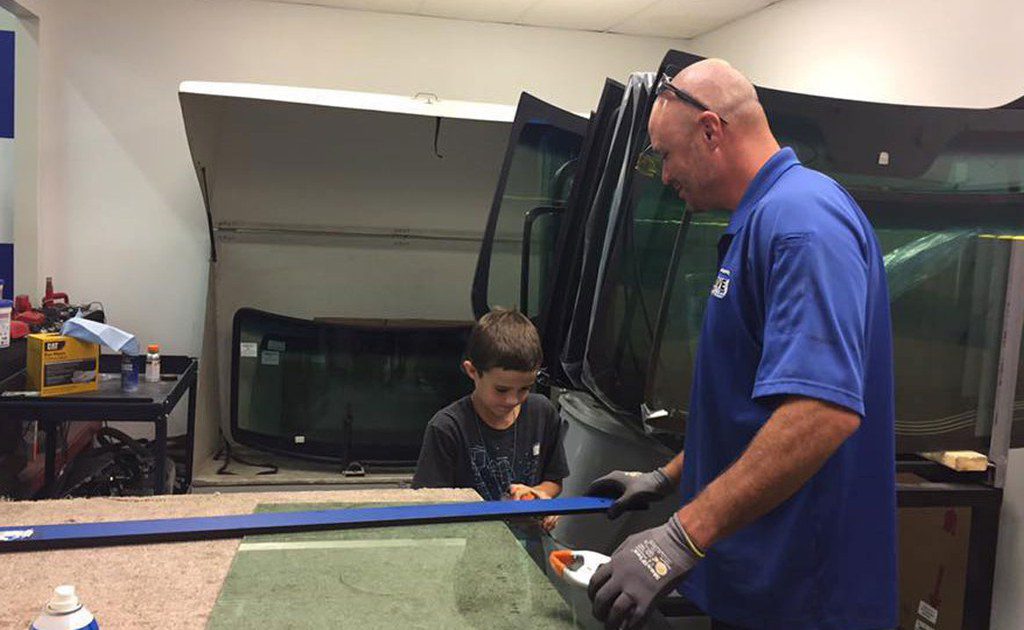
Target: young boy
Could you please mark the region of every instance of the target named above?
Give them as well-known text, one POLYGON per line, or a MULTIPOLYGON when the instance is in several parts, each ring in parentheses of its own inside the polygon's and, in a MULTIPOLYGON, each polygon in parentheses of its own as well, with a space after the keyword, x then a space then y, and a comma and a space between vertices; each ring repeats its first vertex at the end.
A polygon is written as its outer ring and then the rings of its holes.
MULTIPOLYGON (((474 383, 474 391, 436 413, 427 425, 412 487, 474 488, 485 500, 536 498, 553 498, 561 492, 561 481, 569 474, 562 441, 562 424, 554 407, 545 397, 530 393, 543 358, 538 332, 528 318, 514 310, 494 309, 478 320, 471 333, 463 368, 474 383)), ((553 525, 554 519, 546 519, 546 528, 553 525)))

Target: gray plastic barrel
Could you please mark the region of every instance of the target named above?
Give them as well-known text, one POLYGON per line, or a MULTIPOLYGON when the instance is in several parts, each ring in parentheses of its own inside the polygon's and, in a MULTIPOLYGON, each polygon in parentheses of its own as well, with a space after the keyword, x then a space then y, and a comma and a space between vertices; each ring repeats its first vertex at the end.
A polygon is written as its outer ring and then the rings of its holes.
MULTIPOLYGON (((613 470, 649 471, 668 462, 675 454, 663 445, 627 423, 628 420, 613 415, 589 394, 572 390, 556 398, 561 416, 568 425, 564 442, 570 473, 563 483, 562 496, 581 496, 591 481, 613 470)), ((591 550, 610 554, 625 537, 635 532, 662 524, 681 506, 681 498, 677 495, 651 505, 649 509, 627 513, 612 521, 604 515, 567 515, 561 517, 553 533, 557 540, 570 548, 591 550)))

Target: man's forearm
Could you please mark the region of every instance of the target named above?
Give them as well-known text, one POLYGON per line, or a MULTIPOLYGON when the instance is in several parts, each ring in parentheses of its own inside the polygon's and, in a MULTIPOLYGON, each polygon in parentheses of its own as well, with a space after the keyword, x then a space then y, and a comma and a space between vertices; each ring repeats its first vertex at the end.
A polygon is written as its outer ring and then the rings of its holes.
POLYGON ((678 512, 679 519, 689 535, 697 545, 705 548, 765 514, 790 497, 819 470, 826 461, 859 426, 860 418, 851 411, 813 399, 792 398, 781 404, 757 434, 739 460, 717 478, 697 497, 678 512))

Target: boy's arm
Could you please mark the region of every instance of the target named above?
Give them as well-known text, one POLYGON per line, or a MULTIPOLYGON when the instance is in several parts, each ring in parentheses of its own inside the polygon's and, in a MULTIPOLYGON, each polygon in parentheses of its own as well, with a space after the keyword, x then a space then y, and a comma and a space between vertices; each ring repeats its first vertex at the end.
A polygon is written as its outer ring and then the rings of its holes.
POLYGON ((563 438, 567 429, 567 425, 558 415, 552 407, 551 413, 549 434, 553 443, 542 474, 543 482, 534 487, 547 494, 549 498, 556 498, 562 491, 562 480, 569 475, 569 470, 563 442, 563 438))
POLYGON ((562 488, 562 484, 554 481, 545 481, 532 488, 537 491, 542 492, 548 498, 556 498, 561 492, 562 488))
POLYGON ((554 498, 560 494, 562 487, 559 482, 551 481, 545 481, 534 486, 530 486, 522 484, 511 484, 508 490, 510 498, 514 500, 521 500, 525 498, 532 498, 549 499, 554 498))
POLYGON ((451 436, 439 429, 432 420, 427 426, 412 483, 412 488, 448 488, 455 487, 456 457, 456 446, 451 436))

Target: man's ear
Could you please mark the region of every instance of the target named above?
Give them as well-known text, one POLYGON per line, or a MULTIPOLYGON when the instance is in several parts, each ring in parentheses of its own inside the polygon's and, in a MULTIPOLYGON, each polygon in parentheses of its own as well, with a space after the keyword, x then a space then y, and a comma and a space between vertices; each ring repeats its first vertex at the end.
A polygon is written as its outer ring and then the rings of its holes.
POLYGON ((701 128, 701 132, 704 136, 706 141, 712 141, 714 138, 715 130, 715 126, 713 122, 715 116, 709 112, 704 112, 700 115, 699 124, 701 128))

